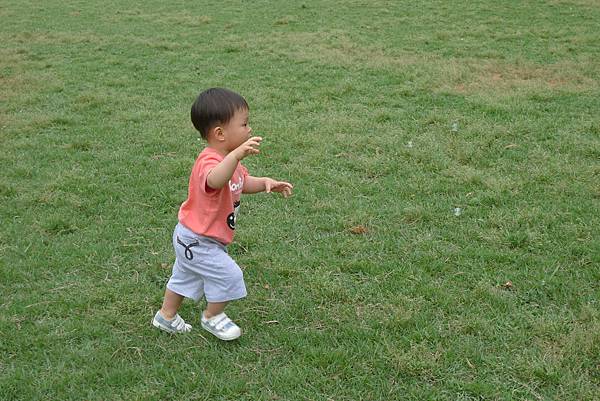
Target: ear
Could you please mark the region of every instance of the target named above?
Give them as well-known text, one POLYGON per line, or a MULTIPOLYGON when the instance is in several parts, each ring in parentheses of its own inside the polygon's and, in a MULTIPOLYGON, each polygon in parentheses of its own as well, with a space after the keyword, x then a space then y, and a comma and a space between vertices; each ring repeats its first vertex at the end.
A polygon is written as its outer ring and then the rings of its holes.
POLYGON ((217 126, 213 128, 212 128, 210 133, 212 137, 216 139, 217 141, 221 142, 225 140, 225 137, 223 129, 221 126, 217 126))

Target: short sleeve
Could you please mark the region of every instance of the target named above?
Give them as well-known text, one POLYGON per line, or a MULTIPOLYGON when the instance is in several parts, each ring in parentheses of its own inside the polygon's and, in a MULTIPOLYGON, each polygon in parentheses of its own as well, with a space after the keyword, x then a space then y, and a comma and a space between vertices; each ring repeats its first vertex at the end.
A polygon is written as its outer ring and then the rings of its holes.
POLYGON ((247 168, 240 163, 239 165, 241 169, 244 180, 246 179, 246 178, 249 174, 249 172, 247 168))
POLYGON ((207 178, 210 171, 219 164, 221 160, 215 155, 208 154, 204 156, 201 160, 199 160, 197 173, 198 185, 199 190, 204 193, 208 194, 212 194, 218 191, 218 190, 209 187, 207 182, 207 178))

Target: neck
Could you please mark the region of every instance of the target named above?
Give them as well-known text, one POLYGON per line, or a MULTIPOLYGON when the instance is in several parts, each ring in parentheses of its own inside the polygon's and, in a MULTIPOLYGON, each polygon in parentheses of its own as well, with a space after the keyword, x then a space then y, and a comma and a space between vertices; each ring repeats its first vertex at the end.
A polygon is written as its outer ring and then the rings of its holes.
POLYGON ((208 147, 213 149, 217 151, 218 153, 224 157, 228 155, 227 154, 231 153, 220 143, 211 143, 209 140, 208 145, 208 147))

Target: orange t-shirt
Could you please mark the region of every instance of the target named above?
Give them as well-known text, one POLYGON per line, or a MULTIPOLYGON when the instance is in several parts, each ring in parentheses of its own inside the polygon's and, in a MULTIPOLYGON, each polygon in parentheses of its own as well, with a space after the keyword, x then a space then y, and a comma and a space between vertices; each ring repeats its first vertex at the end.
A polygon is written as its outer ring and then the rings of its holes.
POLYGON ((240 196, 249 171, 239 162, 230 181, 223 188, 215 190, 209 187, 207 183, 207 176, 214 167, 225 158, 214 149, 206 148, 198 155, 192 170, 189 181, 188 198, 181 206, 178 215, 179 222, 183 225, 197 234, 213 238, 226 245, 232 242, 234 234, 236 219, 240 203, 240 196))

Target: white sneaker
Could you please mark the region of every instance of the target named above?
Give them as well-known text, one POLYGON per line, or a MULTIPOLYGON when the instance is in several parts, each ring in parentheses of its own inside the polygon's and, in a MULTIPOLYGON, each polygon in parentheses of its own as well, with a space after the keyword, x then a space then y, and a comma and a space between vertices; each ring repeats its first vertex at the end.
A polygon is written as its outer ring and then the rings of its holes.
POLYGON ((152 322, 153 326, 158 328, 169 333, 183 333, 191 331, 192 326, 188 324, 177 314, 172 320, 168 320, 163 317, 159 310, 155 315, 155 316, 152 322))
POLYGON ((207 320, 202 312, 201 323, 202 327, 220 339, 226 341, 237 339, 241 334, 241 329, 224 313, 214 316, 207 320))

